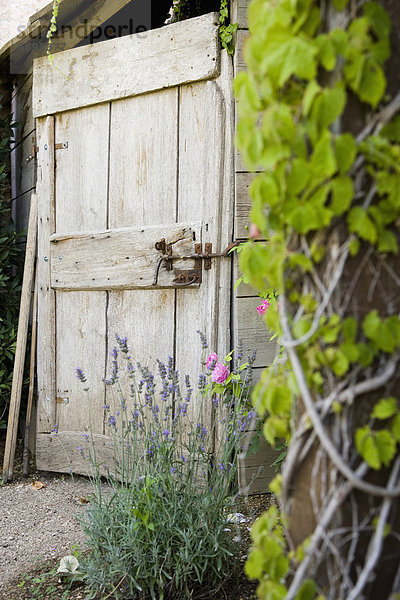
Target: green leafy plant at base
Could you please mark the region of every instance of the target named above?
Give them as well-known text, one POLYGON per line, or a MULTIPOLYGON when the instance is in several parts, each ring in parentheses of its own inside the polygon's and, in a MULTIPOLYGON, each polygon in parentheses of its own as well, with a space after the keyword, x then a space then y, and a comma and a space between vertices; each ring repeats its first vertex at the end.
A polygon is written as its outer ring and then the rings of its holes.
MULTIPOLYGON (((234 510, 237 487, 236 479, 238 454, 242 451, 247 428, 255 413, 249 409, 247 394, 251 373, 249 364, 235 365, 230 372, 226 366, 232 355, 228 355, 222 364, 214 353, 208 358, 206 370, 199 375, 198 394, 193 398, 193 388, 187 376, 182 384, 170 358, 166 365, 158 362, 159 386, 150 370, 138 364, 134 365, 126 339, 117 338, 118 345, 112 351, 113 362, 112 373, 106 383, 118 393, 114 411, 106 404, 105 409, 112 438, 113 464, 109 466, 98 464, 93 440, 87 433, 79 450, 91 463, 94 494, 82 525, 89 553, 80 560, 79 569, 95 596, 100 592, 113 598, 165 600, 178 597, 187 598, 205 597, 227 580, 238 563, 237 546, 227 529, 232 527, 229 515, 234 510), (103 480, 105 476, 110 486, 109 491, 104 491, 103 480)), ((86 376, 78 369, 78 377, 86 387, 86 376)))
MULTIPOLYGON (((285 532, 296 528, 296 523, 272 509, 253 527, 253 548, 246 567, 248 575, 259 580, 258 597, 264 600, 310 600, 321 598, 356 600, 368 594, 387 548, 399 534, 398 510, 400 458, 399 447, 400 401, 395 377, 400 357, 400 329, 397 273, 394 258, 398 253, 400 204, 400 94, 388 97, 385 64, 390 56, 390 18, 378 2, 295 0, 251 0, 248 16, 250 35, 244 50, 248 70, 238 74, 235 84, 239 115, 236 141, 249 171, 256 172, 250 187, 252 230, 258 233, 240 251, 240 263, 245 279, 263 295, 271 287, 278 296, 263 316, 269 330, 281 343, 275 363, 264 372, 253 395, 254 406, 265 420, 264 433, 269 443, 289 444, 283 471, 270 486, 286 508, 296 493, 296 476, 308 463, 311 474, 309 480, 313 519, 308 537, 289 550, 285 532), (343 128, 355 111, 368 117, 354 124, 354 132, 343 128), (333 526, 346 514, 341 534, 333 526), (379 472, 380 478, 371 483, 371 472, 379 472), (345 503, 353 507, 352 516, 345 513, 345 503), (362 298, 360 290, 364 280, 367 290, 362 298)), ((398 577, 392 571, 386 585, 397 593, 398 577)))
POLYGON ((10 150, 10 143, 12 136, 11 124, 8 119, 0 119, 0 252, 0 304, 1 308, 0 315, 0 429, 5 428, 11 391, 13 367, 17 334, 20 294, 22 277, 23 257, 23 251, 19 245, 21 236, 16 233, 10 214, 11 210, 10 203, 6 195, 6 189, 8 192, 8 161, 10 150))

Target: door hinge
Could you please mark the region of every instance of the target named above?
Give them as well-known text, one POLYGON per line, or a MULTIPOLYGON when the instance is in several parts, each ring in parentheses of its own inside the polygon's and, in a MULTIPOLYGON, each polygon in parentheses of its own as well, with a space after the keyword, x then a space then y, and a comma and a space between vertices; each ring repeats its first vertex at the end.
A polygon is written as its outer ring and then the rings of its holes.
MULTIPOLYGON (((32 145, 31 154, 26 158, 26 162, 28 163, 32 160, 36 158, 39 151, 39 146, 35 145, 32 145)), ((54 145, 55 150, 60 150, 67 149, 68 147, 68 142, 62 142, 54 145)), ((46 150, 48 149, 48 145, 44 143, 43 149, 46 150)))

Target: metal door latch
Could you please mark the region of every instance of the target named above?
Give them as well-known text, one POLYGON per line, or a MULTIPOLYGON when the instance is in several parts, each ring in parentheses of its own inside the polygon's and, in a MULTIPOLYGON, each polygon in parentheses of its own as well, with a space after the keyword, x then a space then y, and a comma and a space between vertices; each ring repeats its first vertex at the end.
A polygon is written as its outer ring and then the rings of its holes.
POLYGON ((211 260, 213 258, 227 257, 230 251, 240 243, 239 241, 231 242, 223 252, 219 253, 212 253, 212 243, 205 243, 203 252, 201 243, 195 243, 194 254, 184 255, 176 255, 172 254, 172 244, 166 244, 164 237, 160 241, 155 244, 155 248, 162 253, 157 263, 153 283, 153 287, 158 284, 159 273, 162 263, 166 262, 166 270, 172 271, 172 260, 194 260, 194 268, 185 270, 179 269, 175 269, 174 273, 175 277, 172 283, 176 286, 188 286, 202 282, 202 268, 204 264, 204 270, 210 270, 212 265, 211 260))

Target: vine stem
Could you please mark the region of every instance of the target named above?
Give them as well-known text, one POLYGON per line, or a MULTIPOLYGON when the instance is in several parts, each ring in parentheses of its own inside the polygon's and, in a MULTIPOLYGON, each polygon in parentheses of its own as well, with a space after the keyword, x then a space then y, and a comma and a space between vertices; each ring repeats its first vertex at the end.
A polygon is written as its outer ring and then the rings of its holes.
MULTIPOLYGON (((376 565, 382 550, 382 544, 384 536, 384 529, 389 517, 390 510, 392 505, 392 498, 385 498, 383 502, 375 532, 370 542, 367 554, 367 559, 363 569, 360 574, 356 585, 346 600, 357 600, 368 581, 376 565)), ((388 484, 388 489, 393 489, 397 480, 400 469, 400 456, 396 460, 391 473, 388 484)))
MULTIPOLYGON (((312 536, 304 558, 300 565, 297 569, 294 577, 286 595, 285 600, 294 600, 297 593, 303 581, 308 568, 313 560, 314 554, 322 537, 324 536, 325 531, 338 508, 348 496, 352 489, 351 483, 347 481, 338 488, 335 489, 333 495, 319 520, 318 524, 312 536)), ((362 476, 367 470, 367 466, 364 462, 357 470, 358 475, 362 476)))
MULTIPOLYGON (((287 350, 295 377, 307 412, 309 416, 316 434, 321 445, 325 450, 334 464, 341 473, 349 482, 351 486, 367 494, 384 498, 388 497, 395 498, 400 496, 400 486, 390 488, 371 484, 359 478, 352 469, 348 467, 332 442, 315 408, 313 399, 307 384, 299 357, 294 347, 288 345, 287 350)), ((287 340, 293 340, 289 326, 286 310, 286 297, 282 294, 280 298, 280 319, 283 332, 287 340)))
POLYGON ((357 143, 361 142, 373 132, 374 134, 378 134, 382 127, 390 121, 396 114, 400 109, 400 92, 398 92, 391 102, 384 107, 375 117, 370 120, 365 128, 359 134, 356 139, 357 143))
POLYGON ((316 331, 319 325, 319 321, 324 311, 328 304, 331 297, 342 274, 349 253, 348 248, 346 248, 340 260, 335 273, 327 290, 327 291, 317 309, 314 315, 312 324, 310 330, 300 338, 294 340, 291 334, 289 338, 285 333, 285 338, 280 340, 281 345, 287 348, 292 348, 300 345, 309 340, 316 331))

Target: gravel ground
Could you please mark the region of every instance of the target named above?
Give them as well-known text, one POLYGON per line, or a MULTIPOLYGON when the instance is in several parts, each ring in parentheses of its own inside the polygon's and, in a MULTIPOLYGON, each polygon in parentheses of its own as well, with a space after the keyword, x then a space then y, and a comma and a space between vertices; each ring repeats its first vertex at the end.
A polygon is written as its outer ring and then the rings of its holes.
POLYGON ((83 536, 75 515, 84 510, 84 504, 80 504, 92 490, 90 482, 82 478, 60 477, 50 475, 37 474, 27 480, 0 486, 0 599, 2 588, 6 582, 32 569, 39 560, 56 558, 69 553, 72 545, 82 545, 83 536), (35 479, 46 485, 40 489, 33 488, 35 479))
MULTIPOLYGON (((28 479, 22 479, 22 440, 18 440, 16 459, 14 471, 16 481, 1 485, 1 466, 3 462, 4 442, 4 434, 0 436, 0 600, 31 600, 39 598, 43 600, 83 600, 86 595, 85 590, 78 586, 66 595, 65 585, 57 585, 57 578, 53 578, 53 593, 49 595, 45 584, 41 587, 34 583, 34 577, 57 567, 61 557, 70 553, 74 546, 84 548, 84 540, 76 515, 84 512, 87 500, 92 490, 92 484, 84 477, 38 472, 33 469, 28 479), (44 484, 42 488, 37 482, 44 484), (20 587, 25 580, 26 585, 20 587)), ((234 577, 217 594, 212 596, 213 600, 254 600, 256 584, 248 580, 244 572, 244 564, 249 550, 250 542, 249 530, 252 523, 271 503, 271 496, 250 496, 247 501, 243 500, 240 510, 247 516, 239 526, 242 538, 240 550, 241 557, 239 569, 234 577)))

